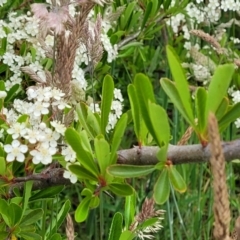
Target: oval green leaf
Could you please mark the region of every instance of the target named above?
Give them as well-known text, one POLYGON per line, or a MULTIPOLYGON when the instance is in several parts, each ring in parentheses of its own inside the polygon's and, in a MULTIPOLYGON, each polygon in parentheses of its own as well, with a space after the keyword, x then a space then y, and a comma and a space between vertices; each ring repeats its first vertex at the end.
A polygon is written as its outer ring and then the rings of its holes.
POLYGON ((108 240, 115 240, 120 238, 122 231, 123 217, 121 213, 117 212, 118 213, 115 213, 112 221, 110 230, 108 240))
POLYGON ((80 222, 78 223, 85 221, 88 215, 90 206, 91 198, 92 197, 87 197, 85 198, 84 198, 78 206, 75 212, 75 218, 76 222, 80 222))
POLYGON ((177 170, 175 166, 171 166, 167 168, 168 170, 169 178, 172 185, 175 190, 181 193, 185 192, 187 188, 186 184, 184 180, 180 174, 177 170))
POLYGON ((107 170, 108 173, 113 176, 123 178, 128 178, 141 177, 149 174, 155 170, 154 166, 149 165, 147 166, 126 165, 115 164, 117 165, 111 165, 107 170))
POLYGON ((109 189, 115 194, 121 196, 128 196, 133 194, 134 190, 129 184, 123 183, 112 183, 108 185, 109 189))
POLYGON ((158 178, 157 182, 155 184, 154 188, 154 192, 153 196, 156 203, 158 204, 162 204, 166 202, 169 197, 170 191, 170 185, 167 168, 163 169, 158 178))

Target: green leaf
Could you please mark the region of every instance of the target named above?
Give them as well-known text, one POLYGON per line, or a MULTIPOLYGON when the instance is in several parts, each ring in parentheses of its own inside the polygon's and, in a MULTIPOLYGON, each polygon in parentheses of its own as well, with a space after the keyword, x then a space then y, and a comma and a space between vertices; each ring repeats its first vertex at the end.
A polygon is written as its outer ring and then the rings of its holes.
POLYGON ((73 164, 68 166, 69 170, 76 175, 77 175, 78 178, 85 180, 96 181, 97 183, 98 179, 93 173, 89 171, 85 168, 82 166, 75 164, 73 164))
POLYGON ((147 166, 128 165, 120 164, 116 164, 108 167, 107 172, 111 175, 115 177, 126 178, 143 177, 141 176, 147 175, 154 171, 155 170, 154 166, 149 165, 147 166))
POLYGON ((131 240, 135 238, 136 236, 137 235, 129 230, 124 230, 126 231, 123 231, 119 239, 120 240, 131 240))
POLYGON ((62 240, 63 239, 59 233, 56 233, 52 235, 50 239, 51 240, 62 240))
POLYGON ((141 115, 140 108, 138 102, 136 90, 135 86, 132 84, 131 83, 128 87, 128 95, 129 97, 132 114, 134 126, 134 131, 137 137, 138 141, 142 143, 147 133, 147 129, 141 115))
POLYGON ((156 156, 160 162, 156 165, 155 166, 156 170, 157 169, 160 170, 163 168, 167 160, 168 146, 169 145, 165 145, 164 147, 163 145, 157 153, 156 156), (160 165, 162 167, 159 169, 160 165), (159 167, 157 168, 156 167, 157 165, 159 167))
POLYGON ((81 193, 81 196, 92 197, 93 195, 93 191, 88 188, 84 188, 81 193))
POLYGON ((21 115, 17 120, 17 122, 22 123, 26 123, 29 119, 29 115, 25 114, 21 115))
POLYGON ((71 203, 70 200, 66 200, 65 202, 58 213, 56 217, 51 220, 51 227, 50 225, 47 231, 48 232, 50 232, 51 229, 51 233, 53 233, 57 232, 60 227, 64 221, 71 207, 71 203))
POLYGON ((128 117, 127 113, 124 113, 120 118, 117 123, 114 129, 113 135, 111 143, 111 152, 110 163, 113 164, 116 162, 116 153, 122 140, 125 130, 127 125, 128 117))
POLYGON ((170 186, 168 174, 168 170, 166 168, 164 169, 163 169, 158 178, 157 182, 155 184, 154 188, 154 192, 153 196, 156 203, 158 204, 162 204, 166 202, 168 200, 170 192, 170 186))
POLYGON ((100 135, 98 137, 94 139, 94 144, 96 157, 99 164, 101 174, 103 174, 104 176, 107 167, 111 164, 110 159, 110 147, 108 143, 103 137, 104 136, 100 135))
POLYGON ((0 213, 4 221, 8 227, 11 227, 11 222, 10 215, 8 211, 9 207, 9 205, 6 200, 2 199, 0 199, 0 213))
POLYGON ((103 81, 102 95, 101 110, 101 132, 104 136, 106 128, 109 120, 109 114, 111 110, 111 106, 113 98, 114 87, 114 83, 112 78, 110 75, 106 75, 103 81))
POLYGON ((96 208, 99 206, 100 202, 100 200, 98 196, 94 195, 95 196, 92 196, 90 204, 90 207, 91 209, 96 208))
POLYGON ((90 204, 91 200, 91 197, 88 197, 84 198, 78 206, 75 212, 75 218, 76 222, 80 222, 78 223, 85 221, 88 215, 89 211, 90 204))
POLYGON ((175 166, 171 166, 166 169, 168 169, 169 179, 172 184, 174 189, 179 192, 182 193, 186 191, 187 187, 185 182, 180 174, 177 170, 175 166))
POLYGON ((49 187, 45 189, 41 190, 35 194, 30 197, 29 201, 34 201, 40 199, 46 198, 50 198, 55 197, 55 195, 59 194, 64 188, 64 186, 52 186, 54 187, 49 187))
POLYGON ((193 120, 189 117, 187 112, 186 111, 185 107, 182 102, 179 94, 175 84, 173 82, 166 78, 162 78, 160 81, 162 87, 165 92, 171 100, 172 101, 174 105, 185 119, 191 126, 195 126, 195 124, 193 120))
POLYGON ((80 104, 76 105, 76 110, 78 117, 79 121, 84 129, 86 130, 88 134, 91 139, 94 139, 94 136, 91 131, 88 127, 88 124, 86 123, 88 114, 88 108, 86 104, 82 102, 80 104))
MULTIPOLYGON (((155 103, 155 99, 152 85, 148 77, 147 77, 143 74, 137 74, 134 79, 134 84, 136 88, 136 91, 138 100, 138 104, 140 108, 141 112, 141 116, 143 117, 145 124, 151 134, 155 134, 154 128, 153 128, 149 114, 149 101, 153 103, 155 103)), ((156 135, 153 135, 153 139, 157 139, 156 135)))
POLYGON ((0 175, 5 175, 6 173, 6 162, 4 157, 0 157, 0 167, 1 165, 0 170, 0 175))
POLYGON ((144 28, 146 23, 150 16, 152 10, 153 4, 152 2, 148 2, 147 6, 144 12, 145 12, 142 22, 141 29, 142 31, 143 29, 144 28))
POLYGON ((24 187, 23 202, 23 211, 24 213, 27 208, 29 199, 31 197, 31 193, 33 182, 34 181, 27 181, 26 183, 25 181, 24 187))
POLYGON ((24 215, 21 221, 20 227, 22 228, 22 227, 36 223, 42 216, 43 214, 43 210, 41 209, 33 209, 35 210, 31 210, 25 215, 24 215))
POLYGON ((91 132, 93 136, 98 136, 96 135, 101 134, 101 130, 99 122, 97 118, 98 115, 94 114, 88 107, 87 112, 87 116, 86 123, 88 126, 88 128, 91 132))
POLYGON ((208 90, 208 97, 206 105, 206 122, 208 117, 209 112, 217 113, 216 112, 217 110, 227 92, 228 89, 234 72, 234 65, 232 64, 224 64, 226 65, 221 65, 217 67, 211 80, 210 83, 208 90))
POLYGON ((189 86, 184 72, 179 59, 175 51, 171 46, 167 45, 166 49, 168 61, 174 81, 176 82, 176 87, 180 97, 182 103, 185 109, 187 115, 191 123, 194 124, 194 119, 192 107, 191 102, 191 97, 189 89, 189 86))
POLYGON ((219 124, 219 127, 221 133, 229 124, 233 122, 238 118, 240 117, 240 103, 236 103, 236 104, 232 106, 228 112, 221 118, 218 124, 219 124))
POLYGON ((120 23, 121 29, 125 29, 129 23, 130 19, 130 15, 131 16, 136 4, 136 2, 132 2, 128 4, 127 7, 122 15, 120 19, 120 23))
POLYGON ((153 218, 148 219, 142 223, 140 227, 143 228, 143 229, 153 225, 158 221, 159 221, 159 218, 157 217, 153 218))
POLYGON ((16 204, 14 203, 10 203, 9 206, 8 210, 7 210, 10 222, 10 227, 14 227, 16 224, 20 222, 22 214, 22 208, 16 204))
POLYGON ((115 194, 121 196, 125 196, 123 197, 131 195, 134 193, 134 189, 128 184, 124 183, 112 183, 108 185, 109 189, 115 194))
POLYGON ((79 133, 81 140, 82 145, 85 150, 90 153, 92 152, 92 150, 89 139, 87 133, 87 131, 85 130, 80 131, 79 133))
POLYGON ((199 87, 196 92, 195 101, 196 108, 197 112, 197 116, 198 120, 197 127, 199 129, 200 133, 203 133, 205 130, 206 126, 206 122, 205 113, 207 97, 208 97, 207 94, 206 90, 202 87, 199 87))
POLYGON ((18 84, 16 84, 12 87, 11 88, 7 93, 7 97, 6 95, 5 101, 6 103, 11 101, 17 94, 20 88, 20 85, 18 84))
POLYGON ((116 240, 120 238, 122 230, 123 218, 122 214, 118 212, 116 213, 115 213, 112 221, 110 230, 108 240, 116 240))
POLYGON ((120 49, 123 50, 133 47, 139 47, 143 45, 143 43, 142 42, 138 42, 134 41, 129 43, 128 43, 121 47, 120 49))
POLYGON ((0 231, 0 239, 7 239, 7 238, 9 234, 8 232, 4 231, 5 232, 0 231))
POLYGON ((135 191, 132 195, 125 197, 125 202, 124 221, 126 229, 129 229, 130 226, 134 220, 136 207, 136 194, 135 191))
POLYGON ((227 97, 224 97, 222 101, 215 114, 217 119, 219 120, 224 116, 228 109, 229 105, 229 101, 227 97))
POLYGON ((92 172, 93 175, 98 176, 99 172, 96 164, 91 153, 86 151, 86 150, 83 146, 83 142, 80 135, 76 130, 72 128, 68 128, 65 132, 65 137, 66 141, 72 148, 72 149, 76 152, 77 158, 82 165, 89 171, 92 172))
POLYGON ((153 137, 155 136, 156 137, 155 141, 156 141, 159 147, 161 147, 165 145, 168 145, 170 138, 170 129, 168 121, 168 117, 166 111, 160 106, 154 103, 149 102, 149 114, 154 132, 155 133, 150 132, 153 137))
POLYGON ((42 240, 42 238, 39 234, 32 232, 22 232, 22 231, 18 234, 22 239, 27 240, 42 240))

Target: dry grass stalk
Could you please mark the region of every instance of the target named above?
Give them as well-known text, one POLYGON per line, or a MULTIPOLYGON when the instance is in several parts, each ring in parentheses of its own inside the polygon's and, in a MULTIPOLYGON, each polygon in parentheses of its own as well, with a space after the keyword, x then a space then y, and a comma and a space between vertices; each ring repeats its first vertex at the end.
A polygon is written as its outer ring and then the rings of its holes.
POLYGON ((66 227, 66 235, 68 240, 74 240, 75 236, 74 238, 74 227, 72 219, 70 214, 67 214, 67 219, 66 217, 67 222, 66 227))
POLYGON ((186 145, 191 136, 193 132, 194 131, 192 127, 191 126, 189 127, 188 128, 184 134, 181 138, 180 141, 176 144, 179 145, 186 145))
POLYGON ((93 68, 101 59, 103 54, 103 48, 101 39, 102 19, 99 13, 96 20, 96 23, 93 29, 93 31, 90 31, 89 21, 88 23, 86 20, 84 28, 84 33, 85 33, 82 40, 85 45, 87 49, 87 52, 89 56, 89 59, 91 62, 93 68))
POLYGON ((56 41, 57 44, 56 57, 54 76, 54 80, 56 87, 60 89, 65 93, 67 98, 71 96, 71 84, 70 84, 72 76, 72 72, 77 48, 79 47, 79 44, 85 33, 84 30, 85 22, 87 21, 87 17, 90 11, 93 7, 95 3, 90 1, 81 6, 81 13, 77 15, 76 19, 72 19, 68 23, 70 27, 71 31, 69 35, 67 36, 64 34, 57 36, 56 41))
POLYGON ((214 47, 216 52, 219 54, 223 54, 224 52, 222 48, 221 47, 221 46, 215 38, 207 33, 203 32, 205 31, 195 29, 193 30, 191 30, 190 33, 191 34, 196 36, 199 37, 205 41, 209 43, 214 47))
POLYGON ((215 222, 214 227, 213 235, 216 240, 230 240, 229 233, 229 226, 231 218, 230 215, 229 201, 226 181, 225 168, 225 161, 222 149, 221 144, 220 136, 218 130, 218 126, 216 118, 214 114, 210 113, 208 120, 208 130, 210 146, 211 153, 211 157, 210 161, 213 178, 214 203, 213 205, 215 222))
POLYGON ((240 215, 235 222, 235 227, 232 233, 232 239, 235 240, 240 240, 240 215))

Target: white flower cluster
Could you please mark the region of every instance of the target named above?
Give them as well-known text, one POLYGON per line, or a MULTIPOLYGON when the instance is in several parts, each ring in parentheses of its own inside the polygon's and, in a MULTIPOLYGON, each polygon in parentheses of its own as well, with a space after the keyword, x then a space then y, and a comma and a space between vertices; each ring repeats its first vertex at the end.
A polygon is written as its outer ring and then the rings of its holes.
POLYGON ((6 132, 11 135, 13 140, 11 144, 4 145, 4 149, 7 154, 7 161, 11 161, 15 160, 23 162, 23 153, 27 152, 29 147, 29 151, 33 163, 36 164, 42 163, 43 164, 48 164, 52 162, 52 156, 57 153, 58 149, 57 141, 63 136, 66 129, 64 125, 56 121, 50 121, 50 126, 47 126, 42 120, 42 116, 49 114, 52 109, 57 108, 62 110, 68 105, 63 101, 64 94, 59 89, 47 87, 41 88, 29 88, 27 92, 29 102, 18 100, 14 101, 13 108, 8 111, 6 108, 2 109, 9 127, 6 132), (30 117, 23 124, 15 121, 24 113, 30 117), (20 145, 23 140, 28 145, 20 145))
MULTIPOLYGON (((52 89, 49 87, 45 88, 40 88, 36 89, 30 88, 27 92, 29 101, 30 100, 36 101, 32 103, 19 100, 14 100, 14 108, 9 111, 5 108, 3 112, 6 116, 6 120, 9 124, 9 127, 6 132, 12 137, 13 141, 9 144, 4 145, 4 149, 7 154, 6 160, 9 162, 16 160, 20 162, 24 162, 24 160, 30 159, 35 164, 41 163, 45 165, 52 163, 53 155, 59 152, 67 162, 76 162, 76 154, 69 146, 59 149, 58 142, 64 135, 66 128, 61 122, 55 121, 49 121, 50 125, 48 127, 42 120, 42 115, 50 114, 50 108, 56 107, 61 110, 67 105, 63 100, 64 93, 57 89, 52 89), (16 121, 22 114, 26 114, 29 116, 29 120, 23 123, 17 122, 16 121)), ((73 184, 77 181, 77 177, 66 170, 63 176, 69 178, 73 184)))
MULTIPOLYGON (((229 94, 232 98, 233 103, 235 104, 240 102, 240 90, 236 90, 234 85, 233 87, 229 88, 228 92, 229 94)), ((235 122, 235 126, 238 128, 240 128, 240 118, 238 118, 235 122)))
MULTIPOLYGON (((123 98, 120 89, 115 88, 114 91, 114 99, 113 102, 112 100, 111 111, 109 115, 109 121, 106 130, 108 132, 112 129, 113 129, 116 124, 118 119, 119 119, 122 114, 122 110, 123 106, 122 107, 123 98)), ((100 108, 98 103, 91 103, 90 106, 90 110, 91 108, 92 112, 96 112, 100 113, 100 108)))

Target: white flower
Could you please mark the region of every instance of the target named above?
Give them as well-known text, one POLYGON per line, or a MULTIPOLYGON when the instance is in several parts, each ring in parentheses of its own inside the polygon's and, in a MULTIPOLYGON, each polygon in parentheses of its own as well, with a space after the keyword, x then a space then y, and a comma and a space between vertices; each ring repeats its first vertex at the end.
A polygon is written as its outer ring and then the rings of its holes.
POLYGON ((121 92, 121 90, 120 89, 116 89, 115 87, 114 92, 114 98, 120 100, 118 101, 123 102, 123 98, 121 92))
POLYGON ((7 131, 8 134, 11 134, 13 139, 17 139, 19 137, 23 137, 26 133, 27 129, 26 131, 26 127, 25 123, 21 123, 17 122, 13 124, 7 131))
POLYGON ((89 107, 92 112, 95 112, 100 113, 101 111, 98 103, 90 103, 90 106, 89 107))
POLYGON ((67 179, 70 179, 70 182, 74 184, 75 183, 76 183, 78 179, 76 175, 67 170, 65 170, 63 174, 63 177, 67 179))
POLYGON ((39 144, 37 148, 34 150, 30 151, 30 153, 33 157, 32 161, 34 164, 38 164, 41 163, 45 165, 50 164, 52 161, 52 154, 53 156, 56 152, 57 151, 56 148, 52 147, 50 147, 48 143, 44 142, 44 143, 39 144))
POLYGON ((50 103, 46 102, 40 102, 38 101, 34 103, 29 111, 33 113, 34 116, 38 117, 42 115, 48 114, 49 113, 49 109, 48 108, 50 105, 50 103))
POLYGON ((64 94, 60 89, 54 88, 52 90, 52 98, 54 98, 56 100, 60 100, 65 96, 65 92, 64 94))
POLYGON ((76 153, 77 152, 73 151, 73 149, 69 146, 62 148, 62 152, 61 153, 64 157, 67 162, 75 162, 76 160, 76 153))
POLYGON ((230 95, 234 98, 232 99, 234 103, 236 103, 240 102, 240 91, 238 90, 236 91, 235 91, 230 95))
POLYGON ((0 7, 2 7, 6 2, 7 4, 7 0, 0 0, 0 7))
POLYGON ((235 122, 236 128, 240 128, 240 118, 238 118, 235 122))
POLYGON ((55 131, 63 135, 64 135, 64 133, 66 129, 66 127, 61 123, 57 121, 51 121, 50 123, 55 129, 55 131))
POLYGON ((32 144, 35 144, 36 142, 41 140, 41 135, 39 131, 34 129, 27 129, 27 132, 25 136, 23 137, 26 139, 32 144))
POLYGON ((15 160, 15 159, 19 162, 23 162, 25 158, 24 153, 26 153, 28 151, 28 147, 25 145, 21 145, 19 141, 17 140, 13 140, 11 145, 9 144, 5 145, 4 148, 4 149, 7 154, 8 152, 6 160, 9 162, 11 162, 15 160))
POLYGON ((68 108, 70 108, 70 104, 69 106, 64 100, 60 100, 58 101, 54 101, 52 104, 52 106, 57 106, 58 109, 61 110, 65 109, 65 107, 68 108))
POLYGON ((111 110, 114 110, 117 117, 118 119, 122 114, 122 105, 120 101, 118 101, 114 100, 112 103, 111 110))

